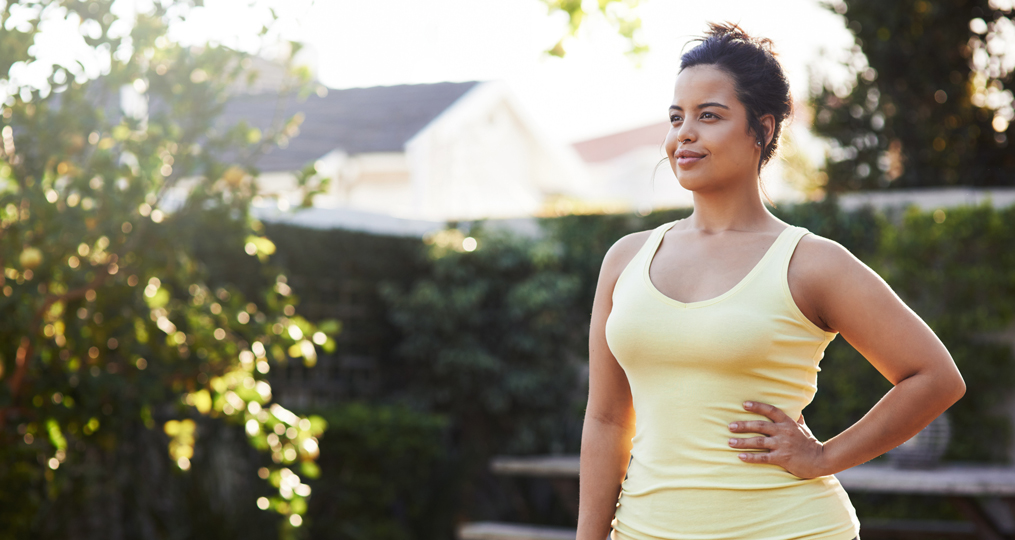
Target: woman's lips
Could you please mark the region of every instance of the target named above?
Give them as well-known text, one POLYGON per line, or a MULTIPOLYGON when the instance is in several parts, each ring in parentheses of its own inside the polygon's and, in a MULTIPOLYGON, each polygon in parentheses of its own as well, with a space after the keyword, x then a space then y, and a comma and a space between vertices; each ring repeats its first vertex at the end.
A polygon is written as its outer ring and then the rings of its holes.
POLYGON ((702 156, 692 157, 681 157, 677 159, 678 166, 684 167, 692 165, 697 162, 707 157, 703 155, 702 156))

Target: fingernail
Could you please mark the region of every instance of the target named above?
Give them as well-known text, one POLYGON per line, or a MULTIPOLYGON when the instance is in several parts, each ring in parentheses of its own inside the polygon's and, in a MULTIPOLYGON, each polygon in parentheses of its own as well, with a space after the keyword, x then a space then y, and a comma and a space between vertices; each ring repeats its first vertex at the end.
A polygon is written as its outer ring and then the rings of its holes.
POLYGON ((746 460, 747 458, 747 454, 739 454, 739 458, 743 460, 746 460))
POLYGON ((736 445, 736 440, 735 438, 731 438, 730 440, 729 438, 729 444, 732 445, 736 445))
POLYGON ((734 423, 729 424, 729 428, 732 429, 737 429, 738 427, 737 423, 734 422, 734 423))
POLYGON ((743 403, 745 408, 749 408, 753 407, 753 403, 751 401, 747 401, 743 403))

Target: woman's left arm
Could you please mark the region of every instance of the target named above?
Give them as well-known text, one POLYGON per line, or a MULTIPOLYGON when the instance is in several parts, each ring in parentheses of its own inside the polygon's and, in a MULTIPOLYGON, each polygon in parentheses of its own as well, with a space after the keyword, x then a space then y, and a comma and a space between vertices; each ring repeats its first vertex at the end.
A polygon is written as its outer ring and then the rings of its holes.
POLYGON ((745 409, 764 415, 773 421, 744 421, 731 424, 731 432, 765 433, 765 437, 730 439, 733 448, 764 448, 769 452, 747 452, 740 457, 745 462, 778 464, 802 479, 833 474, 868 461, 907 441, 962 397, 966 386, 948 351, 926 323, 907 306, 877 274, 837 243, 810 234, 801 240, 790 264, 790 288, 797 305, 812 322, 826 330, 838 332, 894 386, 864 417, 840 434, 823 443, 817 441, 803 423, 788 417, 778 408, 762 403, 745 403, 745 409))

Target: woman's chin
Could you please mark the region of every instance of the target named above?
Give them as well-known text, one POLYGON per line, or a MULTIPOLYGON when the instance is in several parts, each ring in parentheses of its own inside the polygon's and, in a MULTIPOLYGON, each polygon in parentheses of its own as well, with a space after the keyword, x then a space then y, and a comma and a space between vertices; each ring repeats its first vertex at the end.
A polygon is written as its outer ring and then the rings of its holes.
POLYGON ((684 174, 677 177, 678 182, 681 187, 692 192, 705 188, 707 185, 703 178, 698 177, 695 175, 684 174))

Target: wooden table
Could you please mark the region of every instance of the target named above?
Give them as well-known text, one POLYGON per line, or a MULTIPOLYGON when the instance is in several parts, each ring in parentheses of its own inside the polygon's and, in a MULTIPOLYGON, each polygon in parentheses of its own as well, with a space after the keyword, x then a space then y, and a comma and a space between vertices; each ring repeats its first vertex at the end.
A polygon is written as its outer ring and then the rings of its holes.
MULTIPOLYGON (((982 540, 1009 540, 1015 537, 1004 525, 1015 522, 1015 467, 989 464, 949 463, 934 469, 897 469, 881 463, 867 463, 841 472, 834 475, 847 491, 858 492, 944 496, 974 525, 976 537, 982 540), (979 500, 985 497, 994 498, 1002 503, 1001 511, 1007 510, 1008 516, 1000 515, 996 506, 987 508, 979 500)), ((491 471, 500 475, 549 478, 561 499, 569 502, 574 514, 577 515, 577 490, 576 481, 579 471, 579 455, 560 455, 556 456, 495 457, 490 463, 491 471)))

